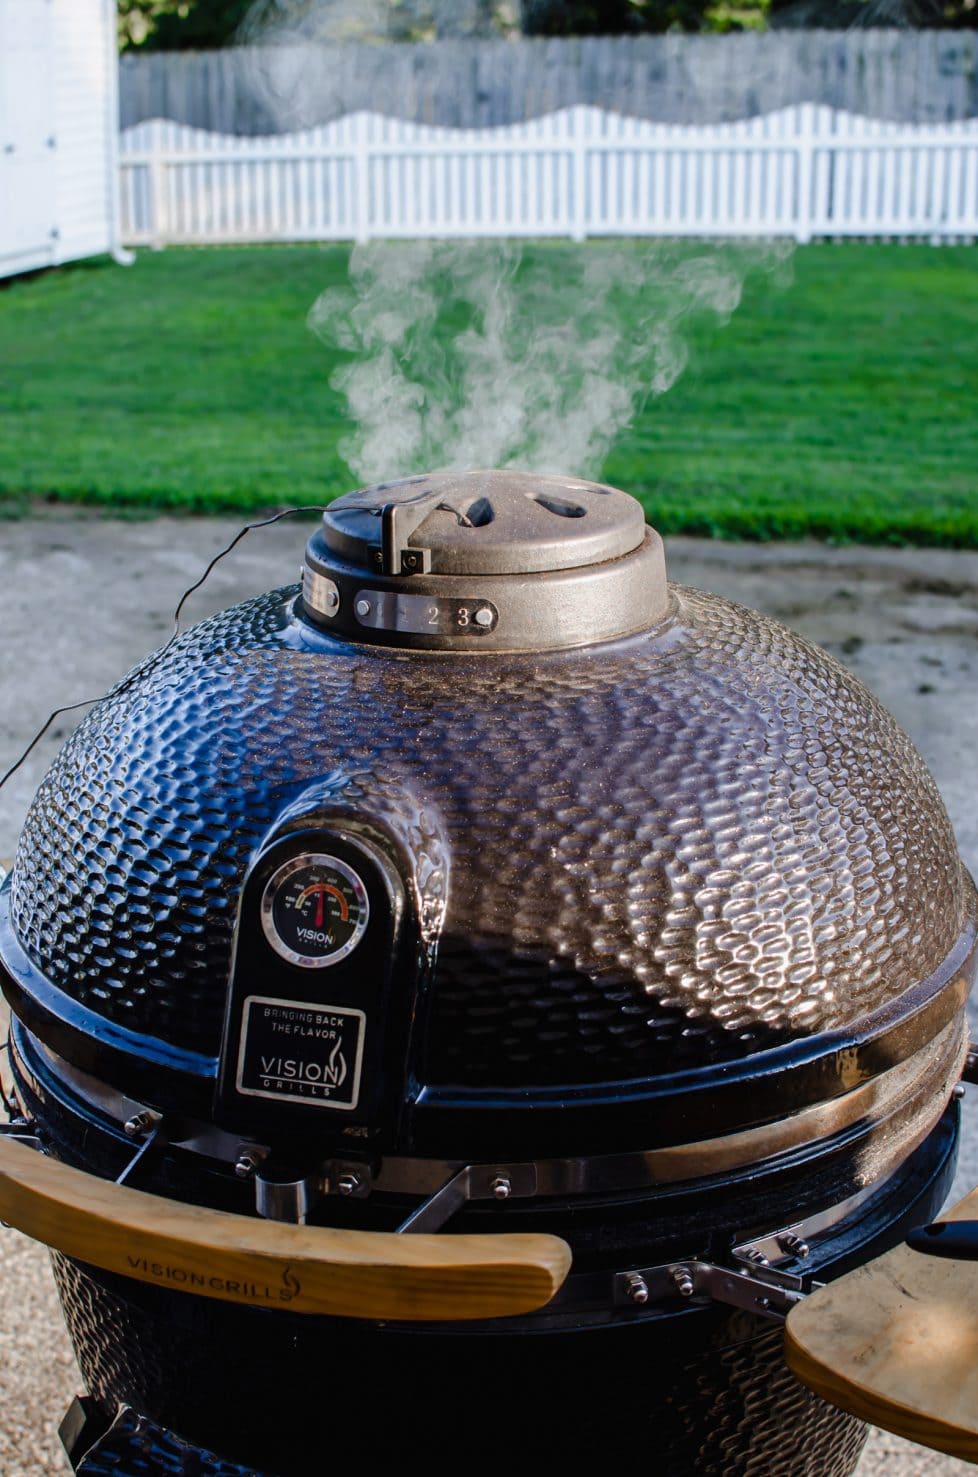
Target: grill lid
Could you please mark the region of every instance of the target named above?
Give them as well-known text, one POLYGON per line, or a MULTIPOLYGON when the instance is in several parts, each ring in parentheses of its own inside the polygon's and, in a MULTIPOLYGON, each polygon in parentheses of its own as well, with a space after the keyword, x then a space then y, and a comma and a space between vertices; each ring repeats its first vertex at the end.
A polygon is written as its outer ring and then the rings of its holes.
POLYGON ((616 489, 575 479, 510 471, 439 472, 346 494, 331 505, 307 550, 302 599, 308 618, 357 641, 447 649, 550 649, 605 640, 647 628, 662 618, 667 606, 665 566, 660 537, 646 527, 639 503, 616 489))
MULTIPOLYGON (((352 1148, 482 1164, 625 1154, 666 1150, 681 1179, 719 1137, 726 1167, 740 1176, 744 1134, 788 1156, 817 1138, 834 1164, 862 1123, 884 1123, 887 1154, 897 1141, 895 1102, 911 1134, 946 1100, 964 1052, 964 1003, 974 967, 976 894, 960 863, 948 818, 924 763, 892 719, 849 673, 778 623, 712 596, 665 585, 660 543, 651 529, 627 552, 574 566, 520 572, 387 574, 336 550, 323 526, 312 542, 304 586, 314 625, 286 588, 210 618, 142 663, 90 712, 67 742, 29 812, 10 879, 0 889, 0 983, 22 1025, 61 1059, 153 1109, 219 1121, 231 1136, 297 1127, 344 1160, 352 1148), (330 1041, 305 1082, 329 1086, 332 1105, 294 1092, 278 1051, 330 1041), (475 662, 387 649, 424 644, 489 649, 523 642, 524 653, 475 662), (629 640, 591 647, 596 631, 643 627, 629 640), (287 1085, 287 1098, 261 1084, 265 1071, 287 1085), (325 927, 331 891, 343 926, 325 927), (581 645, 540 658, 533 645, 581 645)), ((414 479, 349 500, 362 522, 364 562, 391 521, 406 553, 430 551, 489 527, 440 507, 448 480, 462 497, 490 478, 414 479)), ((505 474, 499 487, 574 533, 591 515, 553 515, 526 488, 549 496, 555 481, 505 474)))

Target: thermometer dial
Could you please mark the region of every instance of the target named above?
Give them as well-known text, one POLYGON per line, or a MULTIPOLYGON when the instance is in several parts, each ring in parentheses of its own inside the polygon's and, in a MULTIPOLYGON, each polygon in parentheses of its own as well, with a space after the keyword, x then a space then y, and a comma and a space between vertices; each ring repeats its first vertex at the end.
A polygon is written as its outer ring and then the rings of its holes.
POLYGON ((276 870, 265 887, 261 907, 261 921, 266 938, 274 950, 288 962, 307 968, 320 968, 336 964, 350 954, 363 936, 369 916, 369 903, 365 886, 355 871, 337 858, 324 854, 306 854, 292 859, 276 870))

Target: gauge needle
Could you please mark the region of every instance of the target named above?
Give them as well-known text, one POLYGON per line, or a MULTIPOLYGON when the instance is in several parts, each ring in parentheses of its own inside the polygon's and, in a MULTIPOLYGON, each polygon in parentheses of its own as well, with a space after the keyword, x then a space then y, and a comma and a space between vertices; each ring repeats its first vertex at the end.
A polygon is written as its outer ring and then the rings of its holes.
POLYGON ((321 888, 317 893, 317 907, 315 925, 318 930, 322 928, 324 921, 324 892, 321 888))

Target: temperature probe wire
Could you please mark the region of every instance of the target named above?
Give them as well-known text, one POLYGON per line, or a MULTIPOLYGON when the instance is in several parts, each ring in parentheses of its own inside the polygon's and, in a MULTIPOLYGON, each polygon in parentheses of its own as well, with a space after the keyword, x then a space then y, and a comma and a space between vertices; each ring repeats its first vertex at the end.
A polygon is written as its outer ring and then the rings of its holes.
MULTIPOLYGON (((150 663, 163 656, 180 634, 180 619, 187 600, 203 586, 217 565, 252 531, 272 525, 283 519, 303 513, 324 512, 328 505, 299 505, 280 510, 271 516, 243 525, 232 539, 208 564, 203 573, 180 597, 174 612, 172 633, 164 645, 139 662, 129 675, 112 690, 117 696, 123 694, 142 674, 150 663)), ((0 778, 0 791, 21 767, 47 732, 53 722, 61 715, 90 707, 107 694, 101 695, 56 708, 14 763, 0 778)))

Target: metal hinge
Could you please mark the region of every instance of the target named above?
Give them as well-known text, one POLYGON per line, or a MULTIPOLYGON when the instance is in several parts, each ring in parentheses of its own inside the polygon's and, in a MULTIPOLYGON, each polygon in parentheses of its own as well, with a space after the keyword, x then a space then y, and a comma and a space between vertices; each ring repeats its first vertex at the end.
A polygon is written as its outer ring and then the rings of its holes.
POLYGON ((807 1295, 799 1288, 790 1288, 766 1269, 749 1273, 697 1260, 616 1273, 614 1295, 617 1305, 644 1306, 674 1299, 715 1301, 740 1308, 765 1318, 780 1322, 807 1295))

